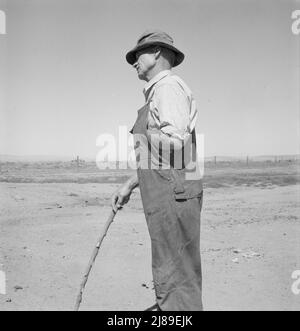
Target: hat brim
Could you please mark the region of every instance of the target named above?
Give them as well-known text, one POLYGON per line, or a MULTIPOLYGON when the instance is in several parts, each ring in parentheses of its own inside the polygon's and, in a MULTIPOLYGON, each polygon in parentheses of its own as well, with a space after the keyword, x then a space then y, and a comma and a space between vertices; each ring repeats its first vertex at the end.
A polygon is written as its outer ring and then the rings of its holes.
POLYGON ((184 55, 183 53, 173 46, 162 42, 148 42, 150 43, 145 43, 142 45, 137 46, 130 51, 126 54, 126 59, 129 64, 132 65, 136 62, 136 54, 137 52, 150 46, 156 45, 161 46, 167 48, 171 50, 175 53, 175 58, 173 67, 175 67, 179 65, 183 61, 185 56, 184 55))

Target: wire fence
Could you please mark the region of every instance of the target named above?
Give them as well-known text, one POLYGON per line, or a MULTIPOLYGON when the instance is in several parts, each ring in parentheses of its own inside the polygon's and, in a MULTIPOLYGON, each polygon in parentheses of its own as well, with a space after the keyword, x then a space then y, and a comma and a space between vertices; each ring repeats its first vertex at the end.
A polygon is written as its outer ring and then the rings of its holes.
POLYGON ((235 157, 231 156, 215 156, 205 157, 204 160, 205 163, 212 164, 216 165, 222 163, 243 163, 247 165, 251 164, 252 163, 264 162, 269 163, 287 163, 299 162, 300 160, 300 154, 298 155, 287 155, 255 156, 250 156, 248 155, 235 157))

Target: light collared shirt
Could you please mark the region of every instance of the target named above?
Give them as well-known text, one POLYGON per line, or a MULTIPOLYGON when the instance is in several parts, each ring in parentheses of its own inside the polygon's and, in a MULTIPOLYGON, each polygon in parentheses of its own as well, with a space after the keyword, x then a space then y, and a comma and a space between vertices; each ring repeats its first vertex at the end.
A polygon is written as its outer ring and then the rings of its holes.
POLYGON ((143 92, 147 103, 149 100, 150 109, 148 121, 148 130, 160 130, 163 134, 176 142, 176 140, 179 142, 184 141, 191 133, 196 126, 197 112, 196 104, 191 91, 182 79, 175 75, 169 70, 165 70, 160 72, 145 84, 143 92))

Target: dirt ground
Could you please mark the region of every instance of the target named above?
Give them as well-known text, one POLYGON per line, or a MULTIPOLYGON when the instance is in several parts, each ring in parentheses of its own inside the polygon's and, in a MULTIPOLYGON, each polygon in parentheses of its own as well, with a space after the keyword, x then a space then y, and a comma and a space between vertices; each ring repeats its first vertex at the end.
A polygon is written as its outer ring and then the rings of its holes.
MULTIPOLYGON (((260 186, 261 177, 248 185, 206 185, 201 224, 201 250, 203 270, 203 300, 205 310, 300 310, 300 295, 293 294, 291 287, 294 281, 291 277, 293 270, 300 270, 300 204, 300 185, 286 180, 282 186, 278 182, 260 186)), ((6 273, 6 295, 0 294, 0 310, 72 310, 83 273, 95 244, 110 211, 110 196, 119 183, 40 182, 12 180, 0 182, 0 269, 6 273)), ((104 241, 84 292, 81 310, 143 310, 155 303, 151 271, 150 242, 138 189, 129 203, 117 215, 104 241)), ((226 176, 226 171, 208 171, 208 177, 226 176)), ((242 178, 246 173, 257 178, 252 170, 243 170, 242 178)), ((290 170, 281 168, 280 172, 290 174, 290 170)))

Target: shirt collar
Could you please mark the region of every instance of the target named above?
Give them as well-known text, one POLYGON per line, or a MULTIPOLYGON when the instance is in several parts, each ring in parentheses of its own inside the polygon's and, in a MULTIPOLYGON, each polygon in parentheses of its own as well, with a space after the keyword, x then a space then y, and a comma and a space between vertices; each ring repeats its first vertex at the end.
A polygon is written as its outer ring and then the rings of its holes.
POLYGON ((171 74, 171 70, 165 70, 161 71, 157 74, 149 81, 144 85, 143 94, 144 92, 145 97, 146 97, 152 86, 162 79, 163 78, 171 74))

